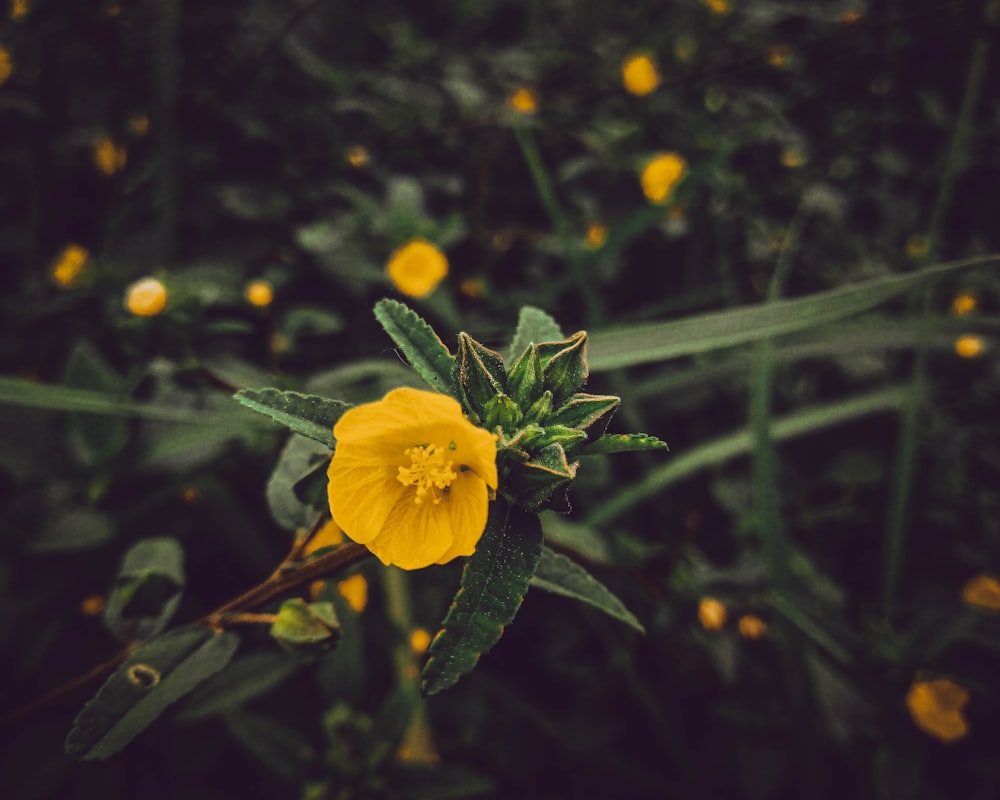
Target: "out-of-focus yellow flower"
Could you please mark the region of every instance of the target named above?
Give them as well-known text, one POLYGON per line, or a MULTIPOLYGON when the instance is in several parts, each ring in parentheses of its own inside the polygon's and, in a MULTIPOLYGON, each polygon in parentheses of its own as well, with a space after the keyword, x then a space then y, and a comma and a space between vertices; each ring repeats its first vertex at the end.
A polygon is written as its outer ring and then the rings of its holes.
POLYGON ((791 56, 791 49, 786 45, 778 45, 770 48, 767 52, 767 60, 770 65, 776 68, 784 68, 789 64, 791 56))
POLYGON ((603 223, 597 222, 592 222, 588 224, 586 234, 586 244, 589 249, 598 249, 604 244, 607 238, 607 228, 603 223))
POLYGON ((136 316, 154 316, 162 312, 166 306, 168 297, 167 289, 162 282, 154 278, 145 278, 132 284, 127 290, 125 304, 128 311, 136 316))
POLYGON ((992 575, 981 573, 968 580, 962 588, 962 598, 965 603, 982 609, 994 612, 1000 612, 1000 582, 992 575))
POLYGON ((519 113, 528 114, 533 113, 537 110, 538 104, 536 95, 531 89, 524 87, 520 87, 510 96, 508 101, 511 108, 519 113))
POLYGON ((50 274, 52 281, 61 288, 72 288, 78 283, 89 257, 89 250, 77 244, 70 244, 63 249, 53 265, 50 274))
POLYGON ((244 292, 245 299, 252 305, 258 307, 264 307, 268 306, 272 303, 274 295, 271 284, 263 280, 252 280, 246 286, 244 292))
POLYGON ((106 0, 102 6, 102 13, 108 17, 116 17, 121 13, 122 9, 120 4, 114 0, 106 0))
POLYGON ((703 3, 713 15, 724 16, 729 14, 732 10, 732 4, 727 0, 703 0, 703 3))
POLYGON ((482 280, 475 278, 463 278, 459 284, 459 291, 468 297, 473 299, 477 299, 483 296, 484 290, 484 286, 482 280))
POLYGON ((962 358, 971 359, 980 356, 985 348, 984 342, 981 337, 969 334, 961 336, 955 341, 954 348, 956 353, 962 358))
POLYGON ((200 499, 200 493, 197 487, 192 485, 185 485, 181 491, 181 497, 184 502, 188 504, 192 504, 196 502, 200 499))
POLYGON ((137 112, 130 117, 128 123, 128 127, 131 133, 139 137, 145 136, 149 132, 150 124, 148 115, 142 112, 137 112))
POLYGON ((738 622, 738 631, 743 638, 753 640, 759 639, 764 636, 767 630, 767 624, 759 617, 752 614, 746 614, 741 617, 738 622))
POLYGON ((790 146, 783 149, 780 156, 780 161, 783 166, 790 169, 794 169, 802 167, 806 162, 805 156, 800 149, 794 146, 790 146))
POLYGON ((123 170, 127 162, 127 154, 125 148, 117 144, 109 138, 105 137, 96 143, 93 150, 93 161, 98 170, 102 175, 111 176, 123 170))
POLYGON ((863 16, 862 10, 858 8, 851 8, 843 13, 838 20, 842 25, 852 25, 863 16))
POLYGON ((367 165, 370 160, 370 155, 366 148, 360 145, 356 145, 349 148, 345 154, 345 158, 352 167, 361 168, 367 165))
POLYGON ((968 731, 968 725, 962 713, 963 708, 969 700, 969 693, 965 688, 947 678, 928 681, 913 681, 906 698, 906 702, 910 715, 918 728, 929 735, 943 742, 953 742, 965 736, 968 731))
POLYGON ((431 635, 426 629, 420 628, 415 628, 410 635, 410 646, 413 652, 417 654, 423 654, 428 648, 432 639, 431 635))
POLYGON ((30 0, 11 0, 10 5, 9 20, 16 21, 22 19, 31 11, 31 4, 30 0))
POLYGON ((7 49, 0 45, 0 85, 6 82, 12 73, 14 68, 14 61, 12 55, 7 49))
POLYGON ((625 89, 633 95, 644 96, 653 92, 660 85, 660 76, 656 65, 649 56, 642 54, 634 54, 627 57, 622 64, 622 78, 625 89))
POLYGON ((90 594, 81 601, 80 608, 80 613, 86 617, 94 617, 100 614, 104 609, 105 605, 105 601, 104 597, 98 594, 90 594))
POLYGON ((345 538, 343 532, 337 524, 331 519, 326 522, 323 526, 312 538, 306 546, 302 555, 309 555, 324 547, 334 546, 343 542, 345 538))
POLYGON ((644 195, 651 201, 655 203, 661 203, 667 201, 675 188, 680 183, 687 171, 687 165, 685 159, 675 152, 663 152, 655 155, 644 167, 641 176, 641 184, 644 195))
POLYGON ((724 605, 718 600, 712 597, 705 597, 700 600, 698 611, 698 619, 702 626, 707 630, 719 630, 725 625, 727 617, 727 611, 724 605))
POLYGON ((950 308, 952 314, 959 316, 963 316, 969 314, 975 310, 977 306, 977 299, 975 295, 970 292, 961 292, 953 298, 950 308))
POLYGON ((697 51, 698 43, 696 38, 689 34, 682 34, 674 41, 674 55, 677 60, 682 63, 686 63, 691 60, 697 51))
POLYGON ((930 240, 929 236, 917 234, 909 237, 905 244, 905 251, 908 257, 916 259, 924 256, 930 251, 930 240))
POLYGON ((472 554, 485 528, 489 501, 497 489, 496 436, 466 420, 458 403, 450 396, 408 388, 391 390, 381 401, 353 407, 343 414, 333 429, 337 446, 328 471, 328 496, 331 514, 349 538, 364 545, 386 565, 394 564, 404 569, 417 569, 472 554))
POLYGON ((357 613, 361 613, 366 608, 368 597, 368 586, 366 578, 361 574, 356 574, 337 582, 337 591, 344 597, 350 607, 357 613))
POLYGON ((417 238, 409 241, 392 254, 387 265, 388 274, 397 289, 405 295, 418 298, 424 297, 431 293, 448 273, 448 262, 444 254, 433 244, 423 239, 417 238))

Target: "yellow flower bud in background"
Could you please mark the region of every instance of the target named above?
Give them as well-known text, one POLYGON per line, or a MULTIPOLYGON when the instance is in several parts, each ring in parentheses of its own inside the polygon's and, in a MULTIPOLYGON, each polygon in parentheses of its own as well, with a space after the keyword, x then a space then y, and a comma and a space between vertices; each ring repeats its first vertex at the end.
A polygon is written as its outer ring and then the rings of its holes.
POLYGON ((128 121, 128 125, 130 132, 139 137, 145 136, 148 133, 150 125, 149 117, 145 113, 139 112, 132 115, 128 121))
POLYGON ((729 0, 703 0, 704 4, 713 15, 722 16, 728 15, 732 10, 732 6, 729 0))
POLYGON ((168 295, 164 284, 155 278, 145 278, 132 284, 127 290, 125 304, 128 311, 137 316, 154 316, 162 312, 166 306, 168 295))
POLYGON ((12 21, 16 21, 24 18, 31 11, 31 4, 30 0, 11 0, 10 5, 9 19, 12 21))
POLYGON ((96 143, 93 150, 93 160, 96 167, 101 174, 109 177, 123 170, 127 162, 127 154, 125 148, 118 145, 109 138, 105 137, 96 143))
POLYGON ((777 45, 767 50, 767 62, 772 66, 779 69, 788 66, 791 56, 791 49, 786 45, 777 45))
POLYGON ((956 353, 963 358, 969 359, 977 357, 982 354, 984 347, 984 343, 981 337, 973 335, 965 335, 958 338, 955 342, 954 348, 956 353))
POLYGON ((89 258, 89 253, 87 249, 74 243, 65 247, 61 252, 50 272, 51 281, 61 288, 71 288, 78 284, 80 277, 89 258))
POLYGON ((953 298, 950 308, 951 313, 958 316, 967 315, 976 309, 977 305, 977 299, 975 295, 970 292, 961 292, 953 298))
POLYGON ((625 89, 630 93, 637 96, 644 96, 653 92, 660 85, 660 76, 654 62, 647 55, 637 54, 626 58, 622 66, 622 78, 625 89))
POLYGON ((783 166, 790 169, 794 169, 802 167, 806 162, 805 155, 798 147, 790 146, 783 149, 780 156, 780 161, 783 166))
POLYGON ((0 45, 0 86, 9 78, 13 71, 14 65, 13 57, 7 49, 0 45))
POLYGON ((967 690, 950 679, 938 679, 929 681, 915 681, 911 686, 906 698, 907 707, 914 722, 919 729, 942 742, 953 742, 964 737, 968 731, 968 725, 961 711, 969 699, 969 695, 967 690))
POLYGON ((84 598, 80 604, 80 613, 86 617, 94 617, 100 614, 104 609, 105 605, 105 601, 104 597, 98 594, 91 594, 84 598))
POLYGON ((348 148, 345 154, 345 158, 352 167, 361 168, 367 165, 370 160, 370 156, 366 148, 359 145, 348 148))
POLYGON ((962 599, 965 603, 986 611, 1000 612, 1000 583, 994 576, 982 573, 975 576, 965 583, 962 589, 962 599))
POLYGON ((253 280, 248 283, 245 288, 244 295, 247 301, 252 305, 258 307, 265 307, 271 304, 273 300, 273 289, 269 282, 261 280, 253 280))
POLYGON ((665 202, 686 174, 687 168, 685 159, 675 152, 664 152, 655 155, 645 166, 641 174, 641 184, 644 195, 651 201, 655 203, 665 202))
POLYGON ((367 605, 368 591, 368 586, 366 578, 359 573, 337 582, 337 591, 344 597, 350 607, 357 613, 361 613, 367 605))
POLYGON ((592 222, 587 226, 586 239, 586 244, 589 249, 598 249, 604 244, 607 238, 607 227, 603 224, 599 222, 592 222))
POLYGON ((759 639, 764 636, 767 630, 767 625, 762 619, 752 614, 748 614, 741 617, 738 622, 738 631, 743 638, 753 640, 759 639))
POLYGON ((525 87, 520 87, 511 95, 508 102, 511 108, 519 113, 527 114, 534 113, 537 109, 538 104, 536 95, 533 91, 525 87))
POLYGON ((905 252, 911 258, 919 258, 927 254, 930 249, 930 238, 924 235, 913 235, 906 240, 905 247, 905 252))
POLYGON ((409 296, 419 298, 429 295, 448 273, 448 263, 444 254, 434 245, 426 240, 417 238, 406 243, 392 254, 387 265, 388 274, 396 288, 402 293, 409 296))
POLYGON ((459 291, 463 294, 470 298, 475 299, 482 298, 484 291, 484 285, 481 279, 474 278, 463 278, 459 284, 459 291))
POLYGON ((410 646, 413 652, 417 654, 422 654, 426 652, 431 642, 432 638, 429 632, 422 628, 415 628, 410 635, 410 646))
POLYGON ((712 597, 705 597, 700 600, 698 611, 698 619, 702 626, 707 630, 718 630, 725 626, 727 616, 727 611, 724 605, 719 601, 712 597))

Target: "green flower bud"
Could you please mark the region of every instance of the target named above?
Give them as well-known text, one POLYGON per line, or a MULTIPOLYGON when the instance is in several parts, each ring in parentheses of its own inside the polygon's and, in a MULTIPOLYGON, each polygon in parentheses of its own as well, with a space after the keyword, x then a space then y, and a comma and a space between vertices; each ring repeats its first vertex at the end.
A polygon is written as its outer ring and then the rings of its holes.
POLYGON ((497 394, 504 392, 507 382, 506 372, 501 356, 477 342, 463 332, 458 335, 459 345, 453 368, 452 378, 454 383, 466 400, 464 404, 481 418, 485 417, 486 404, 497 394))
POLYGON ((543 385, 553 393, 554 404, 558 407, 582 387, 588 377, 588 369, 586 356, 587 346, 587 333, 581 330, 562 342, 546 343, 538 345, 539 355, 543 368, 543 385))
POLYGON ((606 430, 611 419, 620 403, 620 398, 613 396, 603 396, 578 393, 570 397, 568 401, 550 417, 549 423, 587 431, 587 439, 593 440, 599 438, 606 430))
POLYGON ((528 411, 524 415, 523 421, 525 424, 542 422, 546 420, 552 412, 553 404, 553 393, 547 389, 538 400, 529 407, 528 411))
POLYGON ((536 345, 531 345, 523 353, 510 372, 507 383, 507 392, 522 409, 527 408, 541 396, 544 388, 542 382, 542 369, 538 351, 536 345))
POLYGON ((507 394, 500 393, 495 395, 486 402, 484 409, 484 423, 487 430, 494 431, 498 426, 504 431, 511 432, 516 431, 523 415, 521 409, 507 394))
POLYGON ((567 485, 575 477, 579 462, 568 463, 564 449, 560 444, 554 443, 542 449, 529 461, 519 465, 512 471, 508 489, 520 505, 526 508, 536 510, 544 507, 558 489, 567 485))
POLYGON ((574 445, 586 440, 587 434, 583 431, 577 429, 559 425, 548 425, 544 427, 532 425, 530 430, 525 431, 524 446, 530 450, 539 451, 553 444, 559 443, 566 450, 570 450, 574 445))
POLYGON ((295 650, 317 645, 325 649, 336 643, 340 634, 340 624, 333 605, 327 602, 307 603, 298 598, 286 600, 280 607, 277 617, 270 630, 271 635, 287 649, 295 650))

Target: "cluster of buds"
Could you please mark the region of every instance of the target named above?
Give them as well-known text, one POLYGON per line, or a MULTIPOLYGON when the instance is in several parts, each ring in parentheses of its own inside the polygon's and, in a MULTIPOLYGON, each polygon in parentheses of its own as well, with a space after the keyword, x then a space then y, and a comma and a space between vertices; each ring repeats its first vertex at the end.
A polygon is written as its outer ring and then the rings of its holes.
POLYGON ((463 333, 459 334, 459 346, 453 369, 453 382, 466 412, 473 422, 497 434, 497 462, 501 489, 520 506, 532 510, 550 509, 569 511, 567 489, 576 474, 579 463, 570 460, 588 444, 602 436, 620 402, 618 397, 587 394, 580 392, 588 376, 586 332, 580 331, 563 340, 530 344, 508 369, 500 355, 463 333))

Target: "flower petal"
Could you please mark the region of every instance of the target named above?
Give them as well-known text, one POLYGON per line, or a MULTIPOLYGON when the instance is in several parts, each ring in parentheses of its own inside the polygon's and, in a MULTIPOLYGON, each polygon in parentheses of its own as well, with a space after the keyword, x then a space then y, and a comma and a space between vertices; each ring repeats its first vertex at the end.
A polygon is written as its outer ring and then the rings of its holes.
POLYGON ((487 519, 489 500, 486 484, 478 475, 471 472, 462 475, 451 485, 448 500, 448 513, 452 536, 451 546, 438 558, 436 563, 446 563, 456 557, 472 555, 485 529, 487 519))

